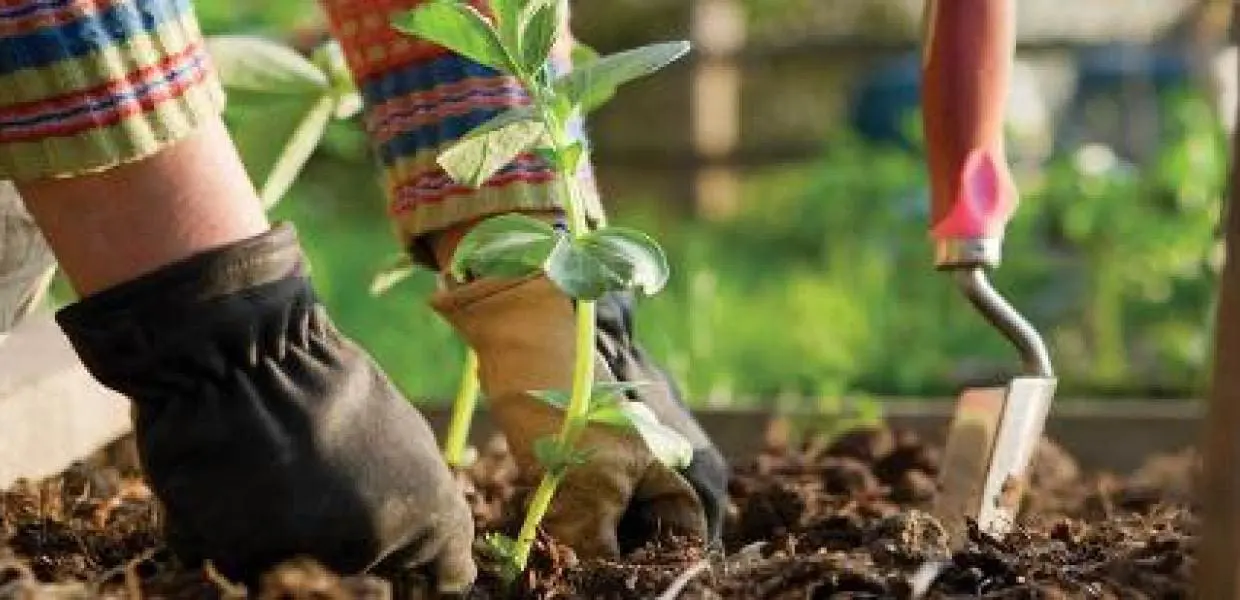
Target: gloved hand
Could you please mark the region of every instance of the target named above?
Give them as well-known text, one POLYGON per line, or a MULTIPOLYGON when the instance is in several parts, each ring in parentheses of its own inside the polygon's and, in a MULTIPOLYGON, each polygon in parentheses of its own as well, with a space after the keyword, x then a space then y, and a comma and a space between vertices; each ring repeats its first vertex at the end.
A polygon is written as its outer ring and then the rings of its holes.
POLYGON ((88 298, 58 313, 58 320, 89 370, 104 384, 132 399, 140 458, 153 490, 165 506, 170 546, 191 564, 209 558, 227 576, 250 581, 278 562, 303 554, 343 574, 369 570, 394 576, 425 570, 441 592, 461 592, 474 580, 472 519, 468 507, 438 452, 432 431, 365 353, 338 333, 310 287, 294 230, 280 226, 263 235, 199 255, 88 298))
MULTIPOLYGON (((554 499, 543 527, 585 557, 615 555, 647 540, 661 528, 695 534, 710 542, 718 540, 726 494, 726 465, 681 403, 667 378, 649 363, 632 341, 628 306, 615 294, 599 301, 596 364, 596 378, 601 381, 639 381, 651 384, 638 389, 630 399, 644 401, 664 424, 677 430, 694 444, 694 459, 689 469, 674 471, 656 460, 636 433, 604 425, 591 425, 582 436, 577 447, 593 451, 585 465, 571 467, 554 499)), ((441 291, 432 300, 432 306, 461 333, 479 356, 479 380, 494 419, 507 438, 525 484, 535 484, 542 471, 532 451, 535 440, 559 431, 563 413, 526 393, 532 390, 569 390, 574 353, 575 318, 572 301, 542 276, 515 280, 481 280, 441 291)))

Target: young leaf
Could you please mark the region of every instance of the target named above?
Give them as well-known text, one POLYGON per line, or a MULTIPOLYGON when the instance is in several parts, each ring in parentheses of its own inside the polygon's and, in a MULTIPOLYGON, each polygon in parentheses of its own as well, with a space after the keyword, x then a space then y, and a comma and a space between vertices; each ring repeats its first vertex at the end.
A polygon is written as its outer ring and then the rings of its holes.
POLYGON ((571 99, 574 104, 580 106, 583 114, 598 108, 623 84, 658 71, 686 54, 690 48, 690 43, 681 41, 655 44, 607 56, 574 70, 557 80, 555 84, 556 91, 571 99))
POLYGON ((566 446, 554 436, 546 436, 538 439, 533 443, 533 454, 538 461, 548 472, 555 473, 561 472, 571 467, 578 466, 585 464, 593 453, 593 450, 577 450, 566 446))
POLYGON ((327 75, 333 95, 336 100, 334 115, 338 119, 349 119, 363 109, 363 102, 354 82, 341 46, 337 41, 332 40, 323 44, 315 50, 311 57, 312 63, 327 75))
POLYGON ((571 51, 571 59, 574 68, 583 68, 590 64, 595 62, 600 58, 600 54, 593 48, 579 41, 574 39, 571 51))
POLYGON ((500 40, 510 55, 515 56, 519 50, 521 43, 521 34, 522 26, 521 17, 523 0, 491 0, 491 7, 496 19, 500 40))
POLYGON ((483 537, 485 552, 495 560, 499 562, 500 574, 503 581, 510 582, 517 578, 524 566, 517 564, 517 553, 518 541, 499 532, 489 532, 483 537))
POLYGON ((286 194, 307 162, 317 148, 332 117, 337 103, 336 97, 325 95, 317 102, 303 118, 282 150, 279 157, 264 181, 259 192, 264 208, 271 208, 286 194))
POLYGON ((398 30, 427 40, 481 64, 510 73, 514 70, 508 54, 499 38, 499 34, 491 24, 477 9, 463 1, 455 0, 433 0, 394 18, 392 24, 398 30))
POLYGON ((591 255, 619 277, 622 284, 619 289, 637 288, 649 295, 653 295, 663 288, 669 278, 669 267, 666 255, 658 243, 642 232, 626 228, 608 227, 590 233, 580 240, 591 255))
POLYGON ((585 146, 579 141, 573 143, 565 149, 561 158, 564 164, 564 169, 570 173, 577 173, 580 169, 582 162, 585 157, 585 146))
POLYGON ((507 559, 512 557, 516 548, 517 543, 515 539, 498 532, 488 532, 483 538, 487 548, 498 558, 507 559))
POLYGON ((583 246, 566 237, 559 240, 544 265, 544 269, 549 279, 568 295, 579 300, 596 300, 619 284, 619 280, 587 252, 583 246))
POLYGON ((458 244, 449 271, 459 280, 464 280, 467 274, 501 277, 520 277, 539 271, 562 234, 558 232, 548 223, 521 214, 506 214, 488 219, 474 227, 458 244))
POLYGON ((520 154, 534 147, 545 138, 547 128, 539 121, 519 120, 481 134, 466 137, 439 155, 437 162, 455 181, 476 188, 481 187, 497 172, 509 164, 520 154))
POLYGON ((576 239, 562 238, 551 252, 544 266, 547 275, 564 293, 581 300, 596 300, 606 293, 637 288, 648 294, 656 293, 666 284, 669 270, 666 257, 661 248, 649 236, 633 230, 617 228, 605 228, 591 232, 576 239))
MULTIPOLYGON (((648 382, 595 382, 592 388, 590 404, 591 408, 590 414, 591 421, 595 412, 601 410, 607 406, 616 404, 617 399, 632 391, 652 384, 648 382)), ((556 409, 566 410, 570 402, 571 392, 563 390, 535 390, 526 392, 556 409)))
POLYGON ((631 428, 631 424, 627 413, 623 407, 625 401, 617 399, 613 397, 608 401, 603 402, 596 406, 592 407, 589 416, 590 423, 597 423, 622 428, 631 428))
POLYGON ((222 83, 227 89, 268 94, 318 97, 330 88, 328 75, 291 48, 258 37, 237 35, 224 35, 207 38, 207 48, 217 69, 222 83))
POLYGON ((521 36, 522 60, 523 67, 527 73, 537 73, 544 65, 559 34, 563 13, 564 3, 560 0, 547 0, 533 10, 521 36))
POLYGON ((693 451, 692 444, 678 432, 662 424, 652 410, 644 404, 639 402, 625 401, 618 404, 628 418, 628 423, 639 435, 656 458, 668 468, 679 469, 688 467, 692 459, 693 451))
POLYGON ((654 383, 649 381, 612 381, 610 382, 596 382, 592 388, 594 392, 594 398, 613 397, 625 395, 630 392, 654 385, 654 383))
POLYGON ((571 392, 560 390, 536 390, 527 392, 535 398, 551 406, 560 410, 566 410, 571 396, 571 392))

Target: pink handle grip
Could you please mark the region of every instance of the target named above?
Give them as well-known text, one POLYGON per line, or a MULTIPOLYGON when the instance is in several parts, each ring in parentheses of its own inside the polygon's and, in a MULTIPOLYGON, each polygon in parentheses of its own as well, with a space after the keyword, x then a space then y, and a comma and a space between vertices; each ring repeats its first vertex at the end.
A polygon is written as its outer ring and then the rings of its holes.
POLYGON ((975 150, 967 156, 958 182, 957 193, 949 211, 933 224, 931 234, 935 240, 993 238, 1002 237, 1005 227, 1015 210, 1017 199, 1007 167, 989 151, 975 150))
POLYGON ((1004 112, 1014 50, 1016 0, 928 0, 926 16, 927 21, 923 73, 922 100, 931 193, 931 235, 938 240, 987 238, 1000 237, 1016 206, 1016 192, 1005 162, 1003 131, 1004 112))

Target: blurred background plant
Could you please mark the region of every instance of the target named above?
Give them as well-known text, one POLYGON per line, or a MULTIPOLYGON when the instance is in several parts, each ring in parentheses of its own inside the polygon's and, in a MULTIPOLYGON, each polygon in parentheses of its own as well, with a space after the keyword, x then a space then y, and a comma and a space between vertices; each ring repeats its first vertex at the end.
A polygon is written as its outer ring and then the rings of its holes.
MULTIPOLYGON (((916 25, 921 3, 910 0, 841 0, 824 5, 796 0, 621 0, 577 6, 577 36, 607 52, 637 39, 694 37, 699 57, 602 111, 592 125, 602 188, 615 222, 644 229, 665 243, 674 273, 667 291, 639 308, 638 335, 678 376, 695 404, 720 407, 762 406, 848 414, 869 421, 868 404, 842 405, 840 397, 947 397, 964 380, 993 375, 1013 366, 1010 350, 929 266, 923 166, 916 127, 916 25), (733 94, 706 92, 714 81, 733 94)), ((1213 28, 1219 1, 1097 0, 1115 8, 1091 27, 1023 14, 1020 76, 1013 89, 1011 139, 1024 205, 1010 229, 1006 260, 995 282, 1047 334, 1062 375, 1062 397, 1189 397, 1200 392, 1208 357, 1212 293, 1221 256, 1215 233, 1225 176, 1226 138, 1211 70, 1223 42, 1213 28)), ((422 302, 436 284, 428 272, 413 275, 374 297, 371 282, 399 256, 364 136, 357 117, 328 124, 324 141, 273 216, 294 222, 304 236, 318 289, 342 327, 368 349, 411 396, 437 402, 452 398, 465 352, 455 335, 422 302)), ((311 51, 322 39, 321 17, 310 0, 199 0, 196 4, 207 34, 262 34, 311 51)), ((295 127, 302 109, 234 97, 227 116, 251 173, 260 180, 295 127)))

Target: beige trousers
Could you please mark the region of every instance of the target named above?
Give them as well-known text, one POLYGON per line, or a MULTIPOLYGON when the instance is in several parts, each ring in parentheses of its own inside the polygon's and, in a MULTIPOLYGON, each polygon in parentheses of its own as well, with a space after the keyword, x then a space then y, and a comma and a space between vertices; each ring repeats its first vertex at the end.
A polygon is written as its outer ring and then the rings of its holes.
POLYGON ((45 297, 55 271, 54 257, 38 229, 25 210, 15 187, 7 181, 0 181, 0 341, 24 317, 39 307, 45 297))

